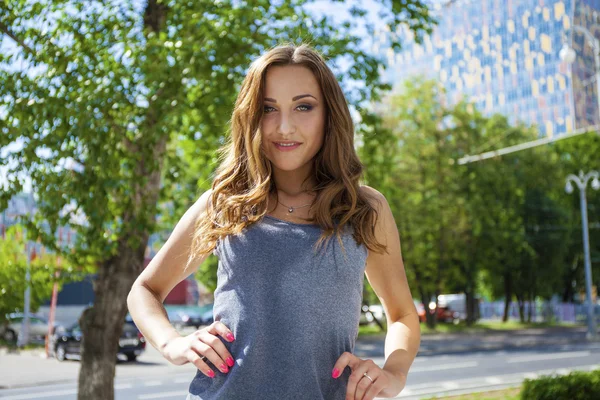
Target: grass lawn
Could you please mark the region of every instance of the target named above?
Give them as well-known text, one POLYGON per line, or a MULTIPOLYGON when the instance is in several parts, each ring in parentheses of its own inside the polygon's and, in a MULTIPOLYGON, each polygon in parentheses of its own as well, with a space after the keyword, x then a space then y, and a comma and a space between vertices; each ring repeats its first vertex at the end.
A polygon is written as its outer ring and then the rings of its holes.
POLYGON ((521 387, 516 388, 512 388, 500 390, 486 392, 476 393, 465 395, 442 397, 433 397, 429 399, 459 400, 520 400, 520 393, 521 387))
MULTIPOLYGON (((435 329, 429 329, 425 323, 421 323, 421 331, 422 335, 444 333, 480 333, 498 331, 505 331, 536 328, 557 327, 561 326, 568 327, 578 326, 574 324, 556 323, 521 323, 517 321, 509 321, 505 323, 498 321, 481 321, 469 327, 464 323, 455 324, 440 323, 436 325, 435 329)), ((383 335, 386 331, 382 331, 374 324, 359 327, 359 337, 364 336, 383 335)))

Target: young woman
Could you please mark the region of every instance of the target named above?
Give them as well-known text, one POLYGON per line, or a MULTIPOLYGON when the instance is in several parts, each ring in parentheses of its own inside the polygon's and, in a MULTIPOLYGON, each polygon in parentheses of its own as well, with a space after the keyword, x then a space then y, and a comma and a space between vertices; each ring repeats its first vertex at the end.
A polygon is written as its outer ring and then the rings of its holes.
POLYGON ((340 86, 319 53, 307 46, 286 45, 274 48, 253 62, 243 83, 233 111, 229 140, 211 189, 200 196, 175 227, 168 240, 135 282, 127 299, 130 313, 146 339, 174 364, 194 363, 198 371, 190 385, 188 399, 327 399, 368 399, 397 396, 405 386, 407 374, 420 344, 420 327, 403 266, 398 231, 386 198, 373 188, 359 185, 363 167, 354 150, 352 119, 340 86), (214 324, 182 337, 170 324, 162 302, 175 285, 195 270, 212 251, 219 258, 218 281, 214 303, 214 324), (385 365, 381 368, 371 360, 360 359, 352 353, 357 339, 364 273, 383 304, 388 324, 385 346, 385 365))

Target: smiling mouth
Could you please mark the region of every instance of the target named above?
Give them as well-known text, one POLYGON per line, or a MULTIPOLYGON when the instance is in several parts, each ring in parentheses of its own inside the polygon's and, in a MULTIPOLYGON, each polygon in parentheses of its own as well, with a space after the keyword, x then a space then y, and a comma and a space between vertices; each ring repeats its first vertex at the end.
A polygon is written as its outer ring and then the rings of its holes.
POLYGON ((276 148, 283 151, 295 149, 301 145, 301 143, 297 142, 273 142, 276 148))

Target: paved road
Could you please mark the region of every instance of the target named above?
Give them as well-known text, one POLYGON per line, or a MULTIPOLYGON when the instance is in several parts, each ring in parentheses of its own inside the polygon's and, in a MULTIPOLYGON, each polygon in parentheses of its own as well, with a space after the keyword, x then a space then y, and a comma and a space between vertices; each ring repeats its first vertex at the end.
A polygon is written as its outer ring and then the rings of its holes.
MULTIPOLYGON (((573 341, 579 333, 553 331, 537 336, 538 340, 532 345, 527 342, 519 347, 517 337, 528 335, 511 334, 493 335, 482 341, 481 346, 465 350, 463 341, 468 343, 469 337, 456 338, 456 343, 446 340, 444 349, 433 350, 432 340, 424 338, 423 345, 429 344, 432 349, 426 349, 417 358, 411 370, 407 387, 398 399, 419 399, 436 395, 453 394, 519 385, 523 379, 554 373, 567 373, 572 370, 587 370, 600 368, 600 344, 573 341), (484 350, 498 343, 505 343, 504 349, 484 350)), ((0 399, 8 400, 46 399, 51 400, 63 399, 67 400, 76 399, 76 381, 79 363, 75 361, 60 363, 55 360, 23 355, 1 355, 0 360, 0 385, 14 387, 0 391, 0 399), (30 386, 18 388, 19 384, 30 386)), ((119 363, 117 367, 117 378, 115 382, 116 400, 140 399, 183 399, 196 370, 190 365, 178 367, 166 363, 154 349, 149 349, 140 358, 140 363, 119 363)), ((359 341, 355 353, 361 357, 373 359, 382 367, 384 360, 380 353, 384 343, 375 339, 359 341)))

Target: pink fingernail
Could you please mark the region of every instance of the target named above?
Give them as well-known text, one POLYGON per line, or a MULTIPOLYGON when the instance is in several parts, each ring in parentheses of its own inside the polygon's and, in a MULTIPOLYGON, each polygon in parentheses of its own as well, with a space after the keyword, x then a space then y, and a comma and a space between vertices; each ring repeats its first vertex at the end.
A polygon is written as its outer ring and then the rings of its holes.
POLYGON ((334 379, 339 377, 340 373, 340 371, 336 368, 334 368, 332 374, 332 376, 334 379))
POLYGON ((228 333, 227 332, 226 337, 229 341, 234 341, 235 339, 232 333, 228 333))
POLYGON ((215 377, 215 373, 211 370, 210 369, 207 373, 210 378, 214 378, 215 377))
POLYGON ((235 363, 232 357, 228 357, 226 360, 226 362, 230 368, 231 367, 234 366, 235 363))
POLYGON ((228 367, 224 364, 220 364, 222 365, 219 367, 222 372, 227 373, 229 371, 228 367))

